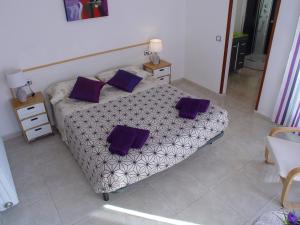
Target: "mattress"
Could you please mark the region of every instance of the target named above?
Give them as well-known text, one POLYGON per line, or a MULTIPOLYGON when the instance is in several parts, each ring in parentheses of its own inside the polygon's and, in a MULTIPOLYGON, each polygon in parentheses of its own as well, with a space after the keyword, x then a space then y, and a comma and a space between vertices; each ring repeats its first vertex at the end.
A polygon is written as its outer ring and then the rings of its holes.
POLYGON ((109 193, 142 180, 152 175, 167 169, 180 162, 188 158, 209 140, 221 133, 228 126, 228 118, 227 111, 215 105, 211 104, 207 112, 198 115, 195 120, 182 119, 178 117, 178 112, 175 107, 180 98, 189 96, 188 94, 170 85, 164 85, 151 88, 141 92, 128 96, 109 101, 107 103, 94 105, 86 109, 76 111, 65 117, 64 121, 66 137, 66 141, 74 157, 77 161, 96 193, 109 193), (146 143, 142 149, 131 149, 128 155, 123 157, 116 155, 112 155, 109 151, 109 145, 106 140, 111 131, 117 125, 125 125, 150 130, 150 136, 146 143))

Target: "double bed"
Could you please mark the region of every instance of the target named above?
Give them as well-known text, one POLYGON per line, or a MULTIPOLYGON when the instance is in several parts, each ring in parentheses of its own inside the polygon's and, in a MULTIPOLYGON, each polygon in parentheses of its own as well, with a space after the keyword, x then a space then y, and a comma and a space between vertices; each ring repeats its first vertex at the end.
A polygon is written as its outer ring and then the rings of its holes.
POLYGON ((76 160, 96 193, 103 193, 104 200, 108 200, 108 194, 144 179, 169 168, 188 158, 200 148, 222 134, 228 124, 228 118, 227 111, 211 103, 207 112, 198 115, 195 120, 179 118, 176 104, 181 98, 191 96, 171 85, 160 85, 154 78, 145 78, 133 93, 129 94, 110 86, 105 87, 101 94, 99 103, 94 104, 71 100, 66 97, 52 106, 56 120, 56 125, 73 156, 76 160), (131 149, 125 157, 111 154, 106 139, 116 125, 125 125, 150 130, 150 136, 142 149, 131 149))

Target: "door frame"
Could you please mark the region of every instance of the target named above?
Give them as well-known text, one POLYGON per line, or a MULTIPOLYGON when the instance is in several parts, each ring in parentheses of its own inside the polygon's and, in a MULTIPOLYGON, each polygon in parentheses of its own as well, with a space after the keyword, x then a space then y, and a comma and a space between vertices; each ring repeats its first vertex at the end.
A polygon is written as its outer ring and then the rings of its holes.
MULTIPOLYGON (((228 14, 227 18, 227 22, 226 35, 224 52, 223 61, 222 72, 221 76, 220 89, 219 93, 222 94, 224 93, 224 88, 226 73, 230 72, 226 70, 227 68, 228 50, 232 43, 229 43, 231 33, 231 29, 233 10, 233 6, 234 0, 229 0, 228 14)), ((272 29, 269 43, 267 51, 266 62, 264 67, 263 74, 260 81, 260 85, 258 94, 255 107, 255 110, 258 110, 259 105, 263 87, 267 70, 268 69, 270 53, 272 48, 276 26, 278 21, 278 17, 280 9, 281 4, 281 0, 277 0, 275 4, 275 11, 274 22, 272 26, 272 29)), ((228 75, 227 78, 228 80, 228 75)))

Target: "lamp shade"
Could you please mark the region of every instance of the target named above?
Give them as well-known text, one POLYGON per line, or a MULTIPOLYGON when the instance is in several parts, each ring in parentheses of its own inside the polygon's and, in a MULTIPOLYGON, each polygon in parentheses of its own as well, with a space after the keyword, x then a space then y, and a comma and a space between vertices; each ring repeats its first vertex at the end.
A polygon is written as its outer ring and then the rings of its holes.
POLYGON ((162 40, 158 39, 154 39, 150 40, 149 50, 152 52, 156 52, 157 53, 162 51, 163 47, 162 40))
POLYGON ((27 81, 24 76, 22 71, 21 71, 11 74, 6 75, 6 79, 9 87, 12 88, 16 88, 21 87, 26 85, 27 81))

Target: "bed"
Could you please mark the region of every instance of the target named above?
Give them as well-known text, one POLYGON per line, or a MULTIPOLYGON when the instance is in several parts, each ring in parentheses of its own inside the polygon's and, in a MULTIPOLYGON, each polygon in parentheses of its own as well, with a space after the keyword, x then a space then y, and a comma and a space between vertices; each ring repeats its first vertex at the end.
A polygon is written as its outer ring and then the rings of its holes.
POLYGON ((54 106, 55 121, 60 121, 58 126, 64 140, 96 193, 102 193, 105 201, 109 199, 108 194, 144 179, 169 168, 188 158, 200 148, 222 134, 228 125, 228 116, 227 111, 211 103, 207 113, 199 114, 195 120, 182 119, 178 117, 178 111, 174 108, 181 97, 191 96, 171 85, 160 85, 152 79, 144 79, 132 94, 121 92, 112 87, 107 87, 99 103, 95 104, 74 101, 66 98, 54 106), (150 136, 142 149, 131 149, 127 156, 112 155, 109 151, 109 145, 106 140, 111 131, 117 125, 125 125, 150 130, 150 136))

